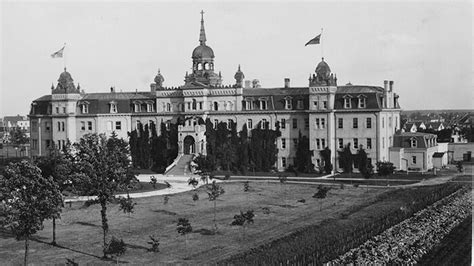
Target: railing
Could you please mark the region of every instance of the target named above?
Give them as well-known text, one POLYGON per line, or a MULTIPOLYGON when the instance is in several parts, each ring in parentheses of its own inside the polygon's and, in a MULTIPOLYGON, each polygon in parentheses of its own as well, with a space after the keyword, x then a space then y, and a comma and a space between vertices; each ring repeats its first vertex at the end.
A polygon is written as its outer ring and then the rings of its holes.
POLYGON ((182 158, 183 154, 179 154, 181 155, 178 155, 174 161, 173 162, 173 163, 166 167, 164 174, 165 172, 165 174, 169 172, 175 165, 176 167, 176 165, 181 158, 182 158))

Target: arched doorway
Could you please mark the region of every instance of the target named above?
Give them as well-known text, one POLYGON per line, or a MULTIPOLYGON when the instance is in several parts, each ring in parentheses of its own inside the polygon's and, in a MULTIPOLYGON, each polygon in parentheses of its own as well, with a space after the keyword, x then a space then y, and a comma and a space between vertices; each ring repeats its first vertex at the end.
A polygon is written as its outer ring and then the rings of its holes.
POLYGON ((195 152, 195 141, 193 137, 191 136, 186 136, 184 139, 184 154, 194 154, 195 152))

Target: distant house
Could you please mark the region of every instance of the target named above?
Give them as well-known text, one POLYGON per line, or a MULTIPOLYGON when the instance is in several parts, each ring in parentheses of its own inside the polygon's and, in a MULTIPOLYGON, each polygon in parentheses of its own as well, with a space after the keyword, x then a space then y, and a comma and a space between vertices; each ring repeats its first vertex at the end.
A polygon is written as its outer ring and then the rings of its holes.
POLYGON ((19 115, 15 116, 5 116, 3 120, 4 128, 5 126, 5 131, 10 131, 10 130, 15 128, 19 128, 25 131, 29 131, 30 125, 28 118, 26 116, 22 116, 19 115))
POLYGON ((445 129, 446 128, 443 122, 431 122, 427 123, 426 127, 427 129, 431 129, 435 131, 440 131, 445 129))
POLYGON ((437 160, 436 167, 441 168, 447 164, 447 143, 441 145, 437 143, 437 137, 435 134, 406 132, 394 135, 394 140, 393 147, 390 148, 390 160, 398 170, 424 172, 434 168, 433 159, 436 153, 437 160))
POLYGON ((423 122, 419 122, 419 121, 417 122, 406 122, 402 128, 402 132, 406 132, 417 133, 415 132, 426 130, 426 126, 423 122))

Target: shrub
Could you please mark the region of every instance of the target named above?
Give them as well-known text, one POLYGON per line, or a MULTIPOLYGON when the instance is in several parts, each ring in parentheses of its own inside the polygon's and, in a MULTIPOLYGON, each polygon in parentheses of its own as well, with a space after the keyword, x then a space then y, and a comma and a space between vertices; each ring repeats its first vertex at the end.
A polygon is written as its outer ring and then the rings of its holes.
POLYGON ((376 163, 378 175, 381 176, 387 176, 393 174, 395 168, 393 165, 393 163, 385 161, 379 161, 376 163))
POLYGON ((126 250, 126 245, 123 240, 124 239, 120 239, 120 240, 114 236, 113 236, 109 243, 107 245, 104 251, 105 256, 106 255, 110 255, 118 257, 124 254, 126 250))
POLYGON ((157 179, 156 177, 152 176, 150 176, 150 184, 152 184, 153 188, 156 189, 157 179))
POLYGON ((148 251, 153 252, 159 252, 159 248, 160 242, 159 244, 159 239, 153 235, 150 235, 150 237, 149 235, 150 241, 146 242, 151 245, 151 248, 148 249, 148 251))

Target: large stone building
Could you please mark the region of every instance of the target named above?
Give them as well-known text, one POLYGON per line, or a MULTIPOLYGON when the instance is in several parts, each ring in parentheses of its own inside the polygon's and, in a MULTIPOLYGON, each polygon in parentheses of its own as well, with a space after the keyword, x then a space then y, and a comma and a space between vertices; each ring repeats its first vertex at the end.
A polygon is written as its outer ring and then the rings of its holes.
POLYGON ((352 85, 338 86, 337 79, 324 59, 318 64, 314 74, 310 75, 308 87, 291 87, 289 79, 284 79, 283 87, 273 88, 262 88, 256 84, 252 87, 244 85, 244 74, 239 66, 235 76, 235 85, 223 86, 220 72, 215 71, 215 57, 213 49, 207 45, 203 18, 201 16, 201 26, 199 44, 192 52, 192 73, 186 73, 184 85, 171 88, 163 86, 164 78, 159 71, 148 91, 128 92, 116 92, 113 87, 106 93, 85 93, 75 86, 71 75, 65 70, 60 75, 57 85, 52 87, 51 93, 33 101, 30 114, 32 155, 44 155, 49 147, 54 144, 60 148, 69 140, 73 142, 81 138, 84 134, 96 132, 109 134, 114 130, 120 137, 127 138, 127 132, 136 128, 138 123, 174 123, 180 115, 188 118, 184 125, 179 126, 179 154, 206 153, 205 127, 197 122, 200 118, 204 119, 209 118, 213 123, 235 121, 239 131, 245 123, 250 130, 259 124, 273 128, 278 121, 282 135, 278 139, 278 160, 275 166, 281 170, 293 164, 299 132, 310 138, 310 148, 313 152, 313 162, 316 166, 322 161, 318 152, 328 146, 331 151, 332 163, 338 167, 336 151, 349 143, 354 154, 361 144, 366 150, 372 162, 389 160, 389 148, 392 144, 394 132, 400 128, 400 109, 397 96, 393 90, 393 81, 384 81, 383 87, 375 86, 352 85))

